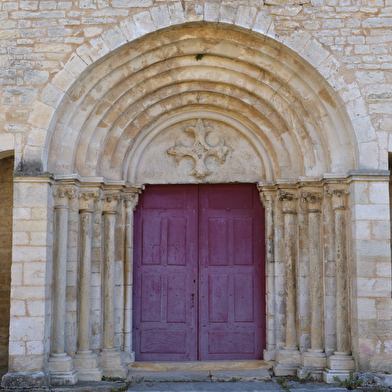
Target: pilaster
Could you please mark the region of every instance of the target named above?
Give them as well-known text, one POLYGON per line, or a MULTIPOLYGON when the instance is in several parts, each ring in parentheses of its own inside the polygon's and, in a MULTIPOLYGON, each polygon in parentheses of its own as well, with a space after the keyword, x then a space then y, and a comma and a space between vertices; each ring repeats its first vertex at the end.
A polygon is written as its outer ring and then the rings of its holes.
POLYGON ((345 379, 349 378, 349 374, 355 370, 354 358, 351 355, 350 347, 349 320, 349 288, 348 274, 347 221, 346 200, 348 191, 346 187, 336 186, 330 186, 327 191, 332 198, 332 206, 334 217, 334 232, 335 238, 334 249, 334 253, 336 268, 336 329, 337 345, 335 353, 327 359, 327 368, 323 373, 323 378, 326 383, 334 383, 334 377, 338 377, 341 379, 345 379))
POLYGON ((133 276, 133 239, 134 217, 134 212, 138 203, 140 189, 135 189, 130 192, 124 193, 123 197, 125 208, 125 232, 124 277, 124 343, 123 349, 125 354, 125 363, 135 362, 135 354, 133 350, 132 335, 132 323, 133 315, 132 298, 133 276))
POLYGON ((79 202, 80 216, 80 229, 81 233, 80 246, 80 269, 79 273, 80 277, 79 290, 79 311, 78 334, 78 349, 75 355, 74 361, 74 365, 78 372, 79 380, 84 381, 100 381, 102 377, 102 372, 99 366, 98 357, 90 348, 90 312, 91 290, 91 252, 92 230, 92 215, 94 211, 94 200, 99 197, 99 191, 96 189, 85 189, 80 194, 79 202))
POLYGON ((114 345, 114 308, 115 272, 115 234, 116 212, 117 203, 122 200, 118 193, 105 194, 103 205, 104 233, 103 287, 103 330, 102 347, 100 355, 100 364, 103 370, 104 376, 119 377, 126 377, 127 373, 127 369, 123 363, 122 354, 114 345))
POLYGON ((296 190, 291 190, 288 192, 284 191, 280 191, 280 201, 282 202, 284 219, 284 239, 285 243, 284 247, 286 290, 285 302, 286 316, 286 336, 285 345, 282 350, 277 351, 276 362, 274 366, 274 371, 275 375, 294 375, 300 365, 300 353, 298 348, 297 335, 297 273, 296 269, 297 265, 297 233, 296 216, 298 208, 298 196, 296 190))
POLYGON ((321 233, 321 217, 323 196, 321 191, 313 190, 309 190, 302 193, 302 198, 305 202, 307 206, 308 220, 308 237, 309 259, 310 289, 311 330, 310 338, 311 342, 311 347, 301 354, 301 366, 297 373, 299 377, 306 377, 310 372, 313 379, 321 380, 323 371, 326 365, 326 356, 324 352, 323 337, 323 271, 322 256, 321 233))
POLYGON ((55 236, 54 241, 53 266, 53 302, 51 352, 49 357, 48 368, 51 378, 51 384, 56 385, 72 385, 76 383, 78 379, 77 374, 73 368, 72 359, 65 353, 65 324, 66 302, 66 285, 67 261, 68 231, 68 199, 75 197, 77 189, 73 187, 57 186, 53 188, 54 204, 54 210, 55 214, 54 219, 55 224, 54 229, 55 236))
POLYGON ((266 188, 266 189, 259 185, 260 199, 265 209, 265 220, 266 254, 266 320, 267 324, 266 333, 266 348, 263 356, 264 360, 275 360, 276 356, 276 318, 275 285, 275 226, 274 217, 275 203, 277 196, 276 190, 266 188))

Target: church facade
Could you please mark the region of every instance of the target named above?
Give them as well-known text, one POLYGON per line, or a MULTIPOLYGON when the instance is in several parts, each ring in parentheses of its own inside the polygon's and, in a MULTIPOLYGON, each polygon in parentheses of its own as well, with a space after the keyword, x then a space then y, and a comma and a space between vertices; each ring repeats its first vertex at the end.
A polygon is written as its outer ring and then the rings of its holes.
POLYGON ((4 373, 2 386, 70 385, 79 381, 100 381, 103 375, 125 377, 134 361, 260 360, 270 364, 275 375, 308 374, 328 382, 353 372, 392 373, 390 178, 392 146, 392 21, 390 0, 284 0, 246 1, 82 0, 3 2, 0 21, 2 122, 0 133, 0 214, 5 222, 0 230, 0 256, 4 273, 0 286, 4 319, 0 323, 0 358, 4 373))

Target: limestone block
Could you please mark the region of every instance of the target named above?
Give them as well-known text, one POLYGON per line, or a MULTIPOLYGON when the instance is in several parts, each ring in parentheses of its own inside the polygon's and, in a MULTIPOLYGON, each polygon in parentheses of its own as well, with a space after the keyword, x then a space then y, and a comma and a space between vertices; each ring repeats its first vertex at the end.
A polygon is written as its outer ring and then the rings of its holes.
POLYGON ((389 212, 388 205, 380 205, 368 204, 366 205, 356 204, 353 209, 355 214, 355 218, 359 220, 384 220, 389 214, 389 212))
POLYGON ((51 120, 52 116, 54 112, 54 108, 47 105, 38 101, 35 101, 33 105, 33 110, 29 118, 28 122, 32 125, 38 127, 47 128, 51 120))
POLYGON ((85 63, 89 65, 100 58, 101 57, 97 51, 96 50, 96 49, 87 44, 86 44, 79 46, 76 50, 76 52, 79 56, 85 63))
POLYGON ((59 88, 61 91, 66 92, 68 89, 73 83, 75 81, 75 77, 68 72, 67 70, 63 69, 55 75, 52 81, 53 85, 59 88))
POLYGON ((368 319, 373 319, 377 318, 376 309, 376 301, 375 299, 367 298, 357 298, 358 315, 357 316, 358 318, 363 320, 368 319))
POLYGON ((176 3, 169 4, 168 7, 172 25, 177 24, 185 23, 186 21, 185 15, 185 11, 180 2, 174 2, 176 3))
POLYGON ((158 29, 170 26, 171 22, 169 13, 166 5, 160 5, 162 6, 150 8, 150 10, 152 17, 154 23, 157 28, 158 29))
POLYGON ((389 184, 386 182, 381 183, 371 182, 369 186, 369 190, 370 202, 377 204, 388 204, 389 202, 389 184))
POLYGON ((358 296, 363 297, 386 297, 390 293, 391 287, 390 280, 381 278, 363 278, 359 277, 356 279, 357 283, 357 292, 358 296))
POLYGON ((227 23, 234 23, 238 10, 237 8, 233 6, 228 4, 222 3, 220 7, 220 22, 227 23))
POLYGON ((84 71, 87 66, 87 65, 80 57, 75 54, 72 54, 70 59, 68 61, 64 68, 72 75, 76 78, 84 71))
POLYGON ((147 34, 155 30, 155 26, 151 17, 151 16, 150 12, 144 11, 133 16, 134 21, 138 30, 142 35, 147 34))
POLYGON ((41 372, 36 373, 8 373, 4 375, 1 381, 1 386, 4 388, 42 388, 46 389, 48 386, 48 382, 45 373, 41 372))
POLYGON ((311 37, 311 36, 308 32, 299 30, 300 31, 296 31, 292 34, 284 38, 283 43, 290 48, 297 52, 301 51, 304 47, 311 37))
POLYGON ((257 8, 249 6, 243 6, 241 5, 238 10, 237 17, 235 23, 236 25, 241 26, 245 28, 251 29, 254 23, 255 18, 257 14, 257 8))
POLYGON ((108 46, 110 50, 113 50, 126 43, 127 41, 121 30, 118 26, 115 27, 105 32, 104 33, 102 37, 106 44, 108 46))
POLYGON ((218 3, 211 3, 209 2, 205 4, 204 9, 204 19, 205 21, 218 22, 220 18, 220 4, 218 3))

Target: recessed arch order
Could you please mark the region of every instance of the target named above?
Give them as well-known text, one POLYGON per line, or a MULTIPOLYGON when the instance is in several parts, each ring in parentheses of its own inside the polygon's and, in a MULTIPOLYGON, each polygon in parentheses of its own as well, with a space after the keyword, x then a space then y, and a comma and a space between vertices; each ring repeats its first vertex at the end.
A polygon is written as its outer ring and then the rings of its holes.
POLYGON ((204 23, 191 23, 157 31, 118 48, 87 68, 64 96, 50 125, 47 143, 47 171, 64 175, 75 173, 84 178, 102 177, 106 181, 131 183, 137 176, 137 167, 144 148, 153 143, 157 134, 165 130, 165 125, 189 118, 205 117, 229 123, 253 146, 260 159, 260 180, 271 182, 281 179, 295 180, 301 177, 318 177, 325 173, 344 173, 357 168, 357 145, 353 128, 339 96, 321 75, 308 63, 290 49, 268 37, 239 28, 222 24, 204 23))

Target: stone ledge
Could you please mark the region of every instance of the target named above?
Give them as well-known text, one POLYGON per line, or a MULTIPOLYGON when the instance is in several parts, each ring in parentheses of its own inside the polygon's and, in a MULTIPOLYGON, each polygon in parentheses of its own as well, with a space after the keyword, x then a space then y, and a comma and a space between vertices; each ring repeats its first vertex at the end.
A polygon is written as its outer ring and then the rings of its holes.
POLYGON ((46 374, 42 372, 37 373, 8 373, 3 376, 1 382, 1 386, 5 389, 10 389, 14 390, 23 389, 39 388, 43 390, 47 390, 48 386, 48 380, 46 374))

